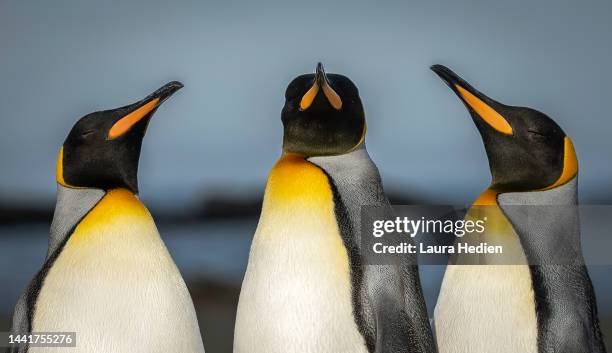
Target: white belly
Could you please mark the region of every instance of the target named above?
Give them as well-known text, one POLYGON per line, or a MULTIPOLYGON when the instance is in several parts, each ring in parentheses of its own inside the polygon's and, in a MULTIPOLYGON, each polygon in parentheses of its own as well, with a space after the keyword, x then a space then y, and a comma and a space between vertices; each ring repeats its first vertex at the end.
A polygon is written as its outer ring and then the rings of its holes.
POLYGON ((358 330, 353 314, 352 298, 348 264, 345 256, 339 256, 337 241, 339 234, 319 229, 312 223, 308 230, 287 227, 285 237, 289 238, 281 243, 257 239, 253 245, 247 272, 243 283, 238 310, 234 353, 276 352, 349 353, 366 352, 365 342, 358 330))
POLYGON ((103 221, 103 226, 91 225, 77 229, 49 271, 37 300, 32 330, 37 332, 46 331, 76 332, 76 348, 30 348, 30 352, 96 352, 105 353, 200 352, 204 351, 192 301, 182 278, 159 236, 152 220, 141 217, 125 215, 113 217, 111 221, 103 221))
POLYGON ((448 266, 435 310, 435 331, 440 353, 518 353, 537 353, 537 325, 534 299, 529 268, 522 265, 492 265, 488 266, 448 266))
MULTIPOLYGON (((507 263, 514 263, 518 265, 449 265, 446 270, 435 310, 435 334, 440 353, 537 353, 537 322, 534 296, 530 271, 518 237, 514 232, 511 226, 497 208, 490 207, 484 210, 489 219, 486 233, 473 241, 485 241, 493 238, 496 244, 503 244, 507 263)), ((499 255, 489 255, 480 257, 481 263, 499 263, 499 255)), ((466 235, 465 239, 476 235, 466 235)))

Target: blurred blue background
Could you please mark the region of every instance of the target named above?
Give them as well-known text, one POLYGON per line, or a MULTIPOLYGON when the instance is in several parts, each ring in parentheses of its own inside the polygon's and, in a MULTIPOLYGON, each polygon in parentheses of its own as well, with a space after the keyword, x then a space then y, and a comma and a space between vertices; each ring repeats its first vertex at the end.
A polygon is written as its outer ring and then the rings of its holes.
MULTIPOLYGON (((0 0, 0 163, 0 205, 8 220, 0 228, 0 328, 9 325, 6 319, 17 296, 43 260, 48 222, 55 194, 54 167, 58 149, 75 120, 89 112, 121 106, 139 100, 169 80, 181 80, 186 87, 161 107, 151 124, 143 148, 139 172, 142 198, 160 220, 160 230, 189 283, 204 322, 208 350, 229 352, 234 303, 256 221, 253 215, 269 169, 279 155, 282 132, 280 114, 285 86, 296 75, 312 72, 317 61, 323 61, 328 72, 347 74, 360 88, 368 119, 367 147, 381 171, 387 190, 402 200, 446 204, 468 203, 489 184, 488 166, 480 138, 461 102, 428 68, 433 63, 447 64, 484 93, 507 104, 531 106, 550 115, 571 135, 581 161, 580 194, 583 203, 608 203, 612 200, 611 119, 612 3, 606 0, 578 3, 574 1, 333 1, 112 1, 103 2, 68 0, 42 1, 0 0), (232 207, 240 207, 245 217, 231 217, 232 207), (215 205, 226 210, 217 214, 215 205)), ((611 330, 610 267, 591 268, 599 298, 605 329, 611 330)), ((429 302, 433 304, 442 268, 425 268, 424 279, 429 302)))

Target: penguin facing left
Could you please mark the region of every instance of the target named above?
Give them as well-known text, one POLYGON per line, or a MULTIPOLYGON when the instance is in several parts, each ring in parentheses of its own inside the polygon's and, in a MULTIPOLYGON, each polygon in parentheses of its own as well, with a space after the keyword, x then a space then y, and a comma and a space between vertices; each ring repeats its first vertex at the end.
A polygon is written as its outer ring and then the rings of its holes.
POLYGON ((39 332, 76 332, 76 347, 61 348, 22 345, 12 348, 11 352, 81 352, 96 353, 204 352, 203 345, 193 303, 180 273, 158 233, 156 226, 148 210, 139 200, 137 174, 142 141, 151 118, 162 103, 184 85, 178 82, 170 82, 139 102, 113 110, 100 111, 86 115, 75 124, 59 151, 56 174, 57 188, 57 202, 51 227, 48 250, 43 266, 33 279, 16 305, 12 331, 16 333, 39 332))
POLYGON ((286 101, 282 113, 284 131, 282 155, 269 174, 259 223, 252 243, 247 269, 242 286, 237 313, 234 341, 234 353, 359 353, 380 353, 431 352, 435 350, 416 266, 398 266, 368 265, 363 262, 360 235, 360 206, 367 205, 389 208, 389 203, 383 192, 380 176, 365 147, 365 115, 357 88, 348 77, 336 74, 327 75, 319 62, 314 74, 301 75, 290 83, 285 94, 286 101))

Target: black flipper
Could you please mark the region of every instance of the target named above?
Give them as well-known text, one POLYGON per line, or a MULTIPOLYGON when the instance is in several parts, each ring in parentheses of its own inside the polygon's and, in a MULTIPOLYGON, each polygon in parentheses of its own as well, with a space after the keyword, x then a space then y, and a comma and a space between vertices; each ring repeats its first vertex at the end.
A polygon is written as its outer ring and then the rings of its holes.
POLYGON ((365 265, 361 251, 360 216, 361 206, 376 206, 386 208, 388 212, 392 212, 389 202, 384 193, 379 173, 364 147, 348 154, 325 157, 314 157, 309 160, 323 169, 328 176, 334 195, 336 216, 351 263, 353 288, 353 305, 355 317, 360 331, 364 337, 369 353, 430 353, 436 350, 423 296, 417 267, 407 259, 406 263, 401 265, 365 265))

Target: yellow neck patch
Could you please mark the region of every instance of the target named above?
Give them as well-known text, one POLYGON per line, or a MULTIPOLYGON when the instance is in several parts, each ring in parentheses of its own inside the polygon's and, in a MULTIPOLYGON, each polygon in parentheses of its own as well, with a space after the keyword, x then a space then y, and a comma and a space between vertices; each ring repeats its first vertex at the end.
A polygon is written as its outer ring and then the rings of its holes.
POLYGON ((68 244, 74 244, 87 240, 89 234, 108 233, 119 233, 117 230, 123 229, 129 233, 129 225, 136 220, 143 220, 147 222, 153 222, 149 212, 146 208, 133 193, 126 189, 117 189, 109 190, 106 194, 78 225, 70 239, 68 244))
POLYGON ((309 162, 301 155, 287 153, 283 155, 273 168, 268 179, 266 191, 266 199, 273 203, 280 202, 320 203, 329 205, 333 204, 333 197, 328 178, 320 168, 309 162))
POLYGON ((470 108, 474 110, 485 122, 499 132, 508 135, 513 135, 513 129, 503 116, 496 111, 480 99, 459 85, 455 85, 461 96, 470 108))
POLYGON ((473 206, 486 206, 497 205, 497 197, 499 193, 496 191, 492 189, 489 188, 480 194, 478 198, 474 201, 473 206))

